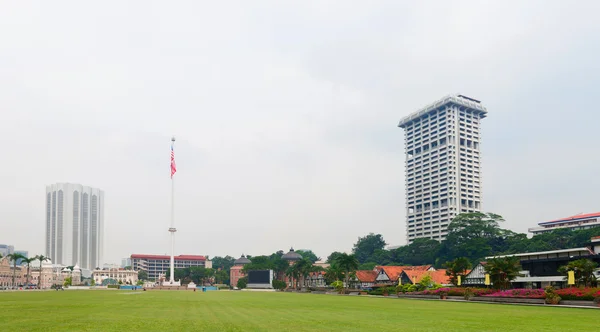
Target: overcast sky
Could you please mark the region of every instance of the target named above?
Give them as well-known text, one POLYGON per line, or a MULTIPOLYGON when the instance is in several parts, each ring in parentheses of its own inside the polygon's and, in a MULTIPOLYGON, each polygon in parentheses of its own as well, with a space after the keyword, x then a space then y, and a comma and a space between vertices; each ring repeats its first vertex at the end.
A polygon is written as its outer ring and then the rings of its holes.
POLYGON ((170 202, 169 149, 171 135, 176 135, 176 253, 216 255, 267 254, 280 249, 309 248, 324 258, 334 250, 349 251, 357 238, 370 232, 381 233, 389 244, 405 244, 404 133, 396 124, 402 117, 452 92, 480 99, 490 113, 483 123, 484 209, 505 216, 505 227, 522 233, 539 222, 580 213, 600 211, 596 189, 600 186, 598 142, 600 71, 600 2, 596 1, 188 1, 0 1, 0 137, 5 145, 0 157, 0 241, 35 254, 43 252, 45 227, 44 206, 45 185, 71 181, 105 190, 105 261, 116 263, 133 253, 168 253, 170 202))

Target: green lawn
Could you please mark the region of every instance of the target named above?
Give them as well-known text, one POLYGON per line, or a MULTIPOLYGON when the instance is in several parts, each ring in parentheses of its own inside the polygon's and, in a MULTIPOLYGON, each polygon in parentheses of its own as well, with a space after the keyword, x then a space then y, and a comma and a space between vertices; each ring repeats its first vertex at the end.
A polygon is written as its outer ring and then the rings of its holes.
POLYGON ((590 331, 597 330, 600 310, 529 306, 497 305, 435 301, 284 293, 214 291, 205 293, 197 292, 157 291, 97 291, 0 292, 0 331, 200 331, 204 330, 217 331, 390 331, 590 331))

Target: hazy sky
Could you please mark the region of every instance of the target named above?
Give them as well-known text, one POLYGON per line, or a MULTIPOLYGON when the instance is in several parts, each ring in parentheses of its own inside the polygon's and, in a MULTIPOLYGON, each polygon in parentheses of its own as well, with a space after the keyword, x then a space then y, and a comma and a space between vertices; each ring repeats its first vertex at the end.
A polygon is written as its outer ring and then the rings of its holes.
POLYGON ((171 135, 176 135, 176 228, 176 253, 218 255, 267 254, 280 249, 309 248, 324 257, 334 250, 349 251, 357 238, 370 232, 381 233, 390 245, 405 243, 404 132, 396 125, 402 117, 450 93, 461 93, 482 100, 490 115, 483 121, 484 209, 505 216, 505 227, 522 232, 542 221, 600 209, 596 188, 600 186, 598 142, 600 71, 600 2, 594 1, 178 1, 0 1, 0 136, 5 145, 0 157, 0 241, 36 254, 44 250, 44 186, 58 182, 73 182, 105 190, 105 259, 114 263, 133 253, 168 253, 170 201, 169 148, 171 135))

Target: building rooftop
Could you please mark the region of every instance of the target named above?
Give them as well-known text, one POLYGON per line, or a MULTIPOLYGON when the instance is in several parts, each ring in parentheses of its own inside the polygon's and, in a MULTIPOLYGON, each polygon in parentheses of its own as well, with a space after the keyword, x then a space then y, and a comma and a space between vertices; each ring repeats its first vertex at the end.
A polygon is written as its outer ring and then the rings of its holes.
POLYGON ((295 261, 302 260, 303 257, 299 254, 295 252, 293 248, 291 248, 289 252, 281 256, 283 257, 280 257, 284 260, 291 261, 295 261))
MULTIPOLYGON (((132 254, 131 257, 132 259, 136 258, 141 259, 167 260, 169 260, 171 256, 167 255, 158 255, 138 254, 132 254)), ((205 261, 207 257, 200 255, 177 255, 179 256, 174 256, 174 260, 190 260, 205 261)))
POLYGON ((596 212, 594 213, 586 213, 588 214, 583 213, 568 217, 551 221, 541 222, 537 224, 541 226, 549 224, 565 222, 572 221, 594 218, 600 217, 600 212, 596 212))
POLYGON ((480 112, 482 118, 486 116, 487 112, 486 108, 482 105, 480 101, 463 95, 457 94, 453 94, 445 97, 431 104, 420 109, 404 118, 399 122, 398 127, 404 128, 413 121, 422 117, 448 104, 454 104, 466 107, 476 111, 480 112))
POLYGON ((243 265, 251 263, 251 262, 246 256, 242 254, 242 256, 234 261, 234 265, 243 265))
POLYGON ((581 247, 583 248, 577 248, 565 249, 548 251, 538 252, 523 253, 497 256, 486 257, 486 259, 496 258, 511 257, 522 257, 533 256, 551 254, 556 254, 574 252, 583 252, 581 251, 587 252, 591 254, 595 253, 591 252, 589 248, 581 247))

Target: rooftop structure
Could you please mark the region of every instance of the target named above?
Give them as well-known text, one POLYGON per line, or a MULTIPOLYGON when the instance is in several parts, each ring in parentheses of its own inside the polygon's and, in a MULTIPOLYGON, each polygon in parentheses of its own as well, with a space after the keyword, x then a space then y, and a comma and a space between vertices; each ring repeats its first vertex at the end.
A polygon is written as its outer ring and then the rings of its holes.
POLYGON ((295 252, 293 248, 291 248, 289 252, 283 255, 282 256, 281 258, 289 262, 293 262, 297 261, 302 260, 303 257, 299 254, 295 252))
POLYGON ((585 214, 583 213, 560 219, 550 221, 546 221, 538 223, 538 227, 530 228, 527 230, 535 235, 546 233, 558 229, 562 229, 579 230, 592 228, 596 227, 600 227, 600 211, 595 213, 589 213, 585 214))
POLYGON ((428 238, 440 241, 446 239, 448 223, 459 213, 482 211, 482 186, 480 145, 481 141, 480 130, 480 121, 487 116, 487 110, 478 100, 462 95, 451 95, 421 109, 402 119, 397 125, 405 130, 406 171, 406 193, 407 239, 409 243, 418 238, 428 238))

